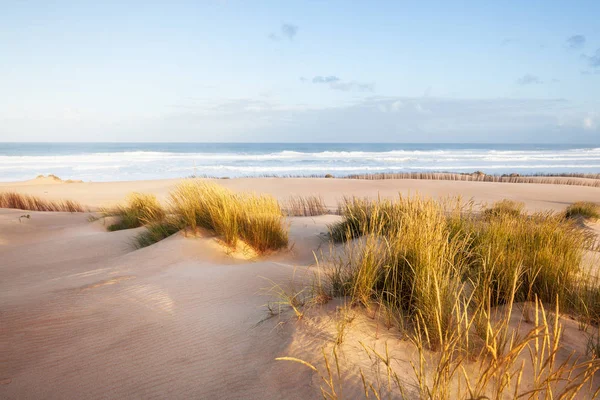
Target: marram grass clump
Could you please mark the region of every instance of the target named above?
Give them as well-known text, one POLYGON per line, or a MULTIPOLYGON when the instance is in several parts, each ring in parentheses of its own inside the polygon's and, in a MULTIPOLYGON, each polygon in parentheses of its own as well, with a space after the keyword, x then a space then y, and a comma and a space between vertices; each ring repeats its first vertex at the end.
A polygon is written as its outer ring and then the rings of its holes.
POLYGON ((558 297, 562 306, 573 310, 584 249, 589 247, 592 239, 588 233, 560 214, 550 213, 524 214, 521 206, 506 202, 498 203, 481 214, 465 212, 458 200, 443 202, 417 197, 400 197, 397 201, 348 198, 339 205, 343 220, 330 227, 332 240, 347 242, 345 254, 331 261, 328 272, 329 286, 335 295, 350 296, 354 301, 367 305, 373 302, 383 304, 393 318, 426 331, 429 344, 434 347, 442 346, 444 335, 459 319, 456 299, 468 299, 472 307, 493 306, 537 299, 546 303, 554 303, 558 297))
POLYGON ((146 247, 165 239, 181 230, 182 226, 181 221, 177 218, 173 216, 168 216, 162 220, 153 222, 147 225, 145 231, 138 234, 135 239, 135 244, 137 248, 141 248, 146 247))
POLYGON ((582 201, 574 203, 567 207, 565 214, 565 218, 580 218, 587 219, 595 221, 600 219, 600 207, 597 203, 589 202, 582 201))
POLYGON ((163 220, 166 214, 162 207, 155 196, 151 194, 132 193, 127 197, 125 205, 111 208, 103 209, 102 212, 105 216, 117 217, 117 222, 108 226, 108 230, 111 231, 136 228, 153 222, 157 222, 163 220))
POLYGON ((276 199, 267 195, 259 195, 243 193, 234 193, 227 189, 211 182, 199 181, 191 181, 180 184, 170 195, 170 201, 173 213, 181 218, 183 225, 187 228, 193 230, 203 228, 215 232, 228 246, 237 247, 238 241, 242 241, 260 253, 287 247, 288 242, 288 233, 283 213, 276 199))
POLYGON ((7 208, 31 211, 75 212, 85 212, 84 208, 80 203, 70 200, 56 201, 46 200, 35 196, 17 193, 15 192, 4 192, 0 194, 0 208, 7 208))
POLYGON ((512 217, 517 217, 523 215, 524 211, 524 203, 505 199, 494 203, 492 206, 483 210, 483 215, 487 217, 496 217, 504 215, 512 217))

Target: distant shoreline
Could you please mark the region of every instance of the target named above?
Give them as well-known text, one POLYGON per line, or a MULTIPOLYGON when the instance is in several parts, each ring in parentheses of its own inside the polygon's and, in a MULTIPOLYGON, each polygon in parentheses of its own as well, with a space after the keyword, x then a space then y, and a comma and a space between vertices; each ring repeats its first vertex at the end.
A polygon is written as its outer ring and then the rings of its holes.
POLYGON ((441 173, 464 176, 479 171, 491 176, 500 175, 582 177, 593 177, 600 172, 600 147, 577 145, 437 144, 326 144, 314 143, 292 144, 244 144, 240 143, 222 144, 138 143, 134 144, 116 143, 57 143, 53 144, 0 144, 0 182, 23 181, 38 175, 54 174, 64 179, 111 182, 159 179, 174 179, 189 176, 228 177, 268 176, 287 177, 295 176, 322 177, 329 174, 337 177, 378 176, 399 178, 406 175, 410 178, 441 173))
POLYGON ((55 174, 39 175, 32 179, 17 181, 10 181, 0 182, 0 190, 3 185, 19 184, 29 182, 42 183, 64 183, 68 184, 91 183, 136 182, 143 182, 188 179, 214 179, 218 180, 243 179, 262 179, 266 178, 285 179, 327 179, 350 180, 413 180, 446 181, 478 182, 499 183, 542 184, 600 187, 600 174, 572 173, 548 174, 544 173, 528 174, 486 174, 479 171, 469 173, 439 172, 400 172, 338 175, 328 174, 298 175, 255 175, 235 177, 210 175, 193 175, 185 177, 175 178, 145 179, 122 181, 112 181, 108 182, 91 180, 87 181, 76 179, 62 179, 55 174))

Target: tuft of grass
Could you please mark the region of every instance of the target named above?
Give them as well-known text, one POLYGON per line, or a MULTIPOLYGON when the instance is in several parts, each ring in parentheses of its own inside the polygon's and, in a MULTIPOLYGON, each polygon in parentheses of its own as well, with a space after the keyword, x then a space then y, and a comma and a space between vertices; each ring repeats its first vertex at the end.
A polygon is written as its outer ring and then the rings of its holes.
POLYGON ((145 231, 137 235, 135 239, 136 248, 141 248, 149 246, 162 240, 176 233, 181 230, 181 222, 174 217, 166 217, 165 219, 148 224, 145 231))
POLYGON ((325 205, 322 197, 312 195, 314 196, 291 196, 284 204, 284 209, 287 216, 315 216, 327 214, 328 210, 325 205))
POLYGON ((286 247, 288 243, 288 233, 285 224, 283 213, 277 201, 272 196, 241 193, 234 193, 212 182, 192 182, 181 183, 170 195, 170 199, 173 212, 180 217, 185 227, 194 230, 200 227, 213 231, 229 246, 235 247, 240 239, 258 252, 261 253, 286 247))
POLYGON ((589 234, 571 221, 565 219, 560 215, 552 213, 538 213, 528 217, 512 213, 500 213, 487 220, 471 220, 466 231, 473 239, 470 249, 474 257, 472 263, 471 272, 475 279, 483 279, 491 286, 494 305, 506 303, 515 274, 519 276, 519 283, 515 295, 517 301, 533 300, 535 296, 545 302, 552 302, 558 297, 565 302, 569 301, 571 288, 576 285, 585 248, 591 246, 592 239, 589 234))
POLYGON ((286 309, 291 309, 298 320, 302 319, 304 315, 303 307, 312 301, 310 294, 306 288, 299 288, 295 283, 293 279, 286 285, 279 284, 269 279, 265 278, 266 280, 270 282, 270 287, 263 290, 265 294, 276 298, 276 301, 268 302, 266 307, 270 316, 281 315, 286 309))
POLYGON ((499 217, 503 216, 518 217, 523 215, 524 203, 520 202, 516 202, 511 200, 504 199, 499 201, 495 203, 490 207, 483 210, 483 215, 487 217, 499 217))
POLYGON ((22 194, 14 192, 4 192, 0 194, 0 208, 7 208, 34 211, 72 212, 85 212, 84 207, 79 203, 71 200, 55 201, 46 200, 35 196, 22 194))
POLYGON ((583 201, 574 203, 567 207, 565 214, 565 218, 580 218, 594 220, 594 221, 600 219, 600 207, 598 204, 591 202, 586 202, 583 201))
POLYGON ((136 228, 151 223, 161 221, 165 218, 166 213, 154 195, 150 194, 132 193, 127 197, 125 205, 102 210, 103 216, 114 216, 118 218, 117 222, 108 226, 108 231, 113 231, 136 228))

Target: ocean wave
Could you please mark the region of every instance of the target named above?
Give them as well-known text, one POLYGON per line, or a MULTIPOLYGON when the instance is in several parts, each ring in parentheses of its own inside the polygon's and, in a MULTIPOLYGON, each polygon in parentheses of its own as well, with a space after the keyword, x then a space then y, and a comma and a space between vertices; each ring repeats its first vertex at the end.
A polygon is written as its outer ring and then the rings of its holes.
POLYGON ((541 151, 465 150, 433 150, 429 151, 409 150, 399 150, 376 152, 352 151, 337 151, 307 152, 287 151, 259 154, 237 153, 187 153, 143 151, 127 152, 95 153, 64 155, 18 155, 0 155, 0 164, 29 164, 36 163, 41 164, 74 163, 108 163, 120 161, 152 162, 162 160, 174 160, 252 161, 287 160, 350 160, 357 159, 364 160, 375 159, 391 160, 436 159, 449 160, 464 159, 496 161, 541 160, 552 160, 556 159, 569 160, 591 160, 600 159, 600 149, 597 151, 573 151, 569 150, 555 151, 541 151))
POLYGON ((233 152, 229 149, 213 148, 213 152, 157 151, 155 146, 150 150, 95 152, 79 152, 65 155, 53 154, 0 154, 0 181, 16 180, 41 174, 55 173, 66 179, 115 180, 172 178, 196 174, 240 176, 279 174, 284 175, 304 175, 334 173, 339 175, 366 172, 439 171, 471 172, 477 170, 491 173, 508 173, 521 171, 525 173, 562 172, 600 172, 600 148, 564 149, 557 148, 523 149, 485 149, 467 148, 403 149, 383 148, 381 152, 365 144, 365 152, 358 147, 345 151, 329 150, 323 146, 317 151, 299 151, 299 148, 281 149, 277 151, 259 152, 259 148, 250 146, 248 151, 233 152))

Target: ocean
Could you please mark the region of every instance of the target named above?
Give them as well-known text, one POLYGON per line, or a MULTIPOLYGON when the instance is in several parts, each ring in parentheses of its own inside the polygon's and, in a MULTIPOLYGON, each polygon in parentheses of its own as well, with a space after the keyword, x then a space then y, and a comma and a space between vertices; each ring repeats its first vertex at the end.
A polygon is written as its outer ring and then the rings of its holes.
POLYGON ((120 181, 171 178, 198 176, 231 177, 277 175, 319 175, 330 174, 337 176, 361 173, 396 172, 473 172, 477 170, 490 174, 587 173, 600 173, 600 147, 587 145, 501 144, 402 144, 362 143, 358 144, 294 143, 0 143, 0 181, 14 181, 31 179, 41 174, 53 174, 65 179, 78 179, 86 181, 120 181))

